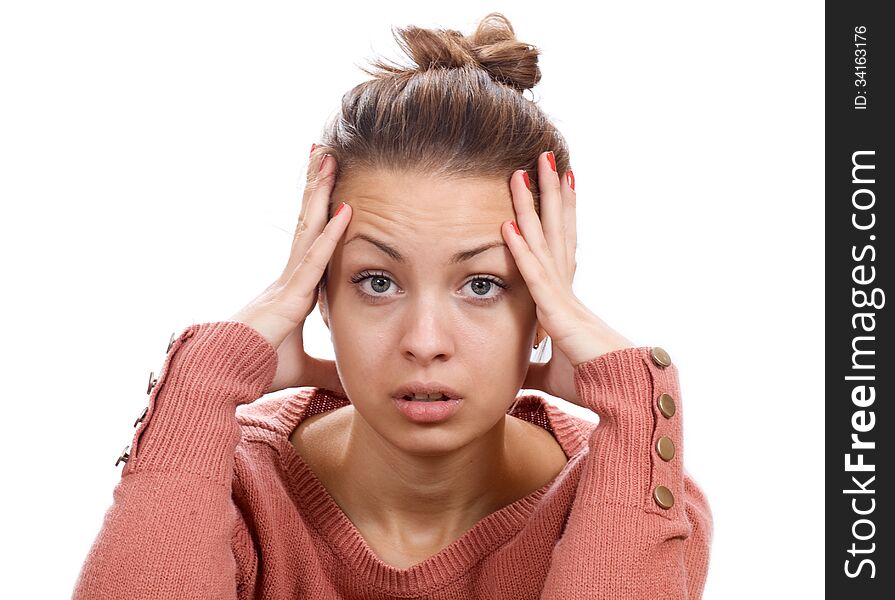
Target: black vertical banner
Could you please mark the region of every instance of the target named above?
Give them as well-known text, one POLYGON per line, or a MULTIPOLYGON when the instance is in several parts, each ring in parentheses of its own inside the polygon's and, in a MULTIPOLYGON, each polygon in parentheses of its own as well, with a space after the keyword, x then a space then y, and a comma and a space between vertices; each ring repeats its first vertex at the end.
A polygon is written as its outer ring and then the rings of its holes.
POLYGON ((888 3, 846 2, 826 3, 825 54, 826 325, 825 382, 826 476, 825 489, 826 596, 859 599, 895 598, 895 573, 893 521, 895 434, 892 405, 895 400, 895 361, 892 309, 888 305, 895 268, 892 252, 895 224, 893 217, 895 159, 892 124, 895 120, 892 48, 895 20, 883 18, 882 10, 891 8, 888 3))

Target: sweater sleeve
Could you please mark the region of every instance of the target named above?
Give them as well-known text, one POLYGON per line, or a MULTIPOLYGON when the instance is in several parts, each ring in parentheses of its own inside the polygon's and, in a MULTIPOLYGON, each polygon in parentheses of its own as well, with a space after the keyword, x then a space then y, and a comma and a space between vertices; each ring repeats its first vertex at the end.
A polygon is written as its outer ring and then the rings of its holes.
POLYGON ((273 379, 277 364, 277 352, 255 329, 234 320, 190 325, 169 347, 165 362, 150 395, 148 409, 135 434, 110 506, 75 584, 73 599, 237 599, 237 564, 233 546, 238 544, 238 511, 232 499, 232 481, 236 448, 240 435, 235 406, 257 400, 273 379))
POLYGON ((712 515, 706 497, 683 467, 683 414, 676 368, 662 348, 634 347, 612 351, 576 366, 574 375, 579 400, 601 417, 588 439, 589 449, 564 533, 555 547, 542 595, 542 599, 581 598, 623 600, 660 599, 701 599, 707 573, 713 526, 712 515))

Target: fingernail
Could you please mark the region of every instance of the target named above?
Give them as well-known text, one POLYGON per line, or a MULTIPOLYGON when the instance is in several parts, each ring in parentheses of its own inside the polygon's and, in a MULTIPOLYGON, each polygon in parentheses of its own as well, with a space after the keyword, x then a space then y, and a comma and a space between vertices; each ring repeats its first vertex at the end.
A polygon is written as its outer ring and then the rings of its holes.
POLYGON ((517 234, 521 236, 522 235, 519 229, 515 220, 513 220, 512 223, 514 229, 517 234))
POLYGON ((573 191, 575 188, 575 180, 574 175, 571 169, 569 169, 566 174, 566 177, 570 187, 573 191))
POLYGON ((345 202, 342 202, 334 214, 334 217, 338 215, 340 211, 344 208, 345 204, 345 202))
POLYGON ((309 158, 312 155, 316 147, 316 143, 312 143, 311 149, 309 154, 309 158))
POLYGON ((323 158, 320 163, 318 172, 323 172, 324 168, 326 165, 331 156, 332 155, 326 154, 323 158))
POLYGON ((527 171, 523 171, 523 178, 525 182, 526 186, 526 187, 530 189, 530 180, 527 171))
POLYGON ((557 172, 555 157, 553 151, 549 151, 547 154, 547 158, 553 171, 557 172))

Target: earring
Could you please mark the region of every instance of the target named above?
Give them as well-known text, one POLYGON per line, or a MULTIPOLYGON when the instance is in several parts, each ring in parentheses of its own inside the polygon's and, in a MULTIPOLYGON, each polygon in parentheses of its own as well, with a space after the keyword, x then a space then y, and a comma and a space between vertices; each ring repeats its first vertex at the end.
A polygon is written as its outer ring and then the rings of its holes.
POLYGON ((545 335, 545 337, 544 338, 540 338, 540 334, 543 330, 539 325, 536 331, 535 338, 535 343, 532 347, 533 349, 537 349, 541 342, 547 337, 546 335, 546 331, 544 331, 545 335))

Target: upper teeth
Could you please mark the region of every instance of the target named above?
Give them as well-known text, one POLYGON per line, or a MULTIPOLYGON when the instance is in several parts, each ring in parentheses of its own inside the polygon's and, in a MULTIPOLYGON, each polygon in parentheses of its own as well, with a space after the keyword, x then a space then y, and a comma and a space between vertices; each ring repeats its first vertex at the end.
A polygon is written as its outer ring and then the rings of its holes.
POLYGON ((409 394, 404 396, 412 400, 431 401, 435 400, 439 400, 446 397, 441 393, 435 394, 409 394))

